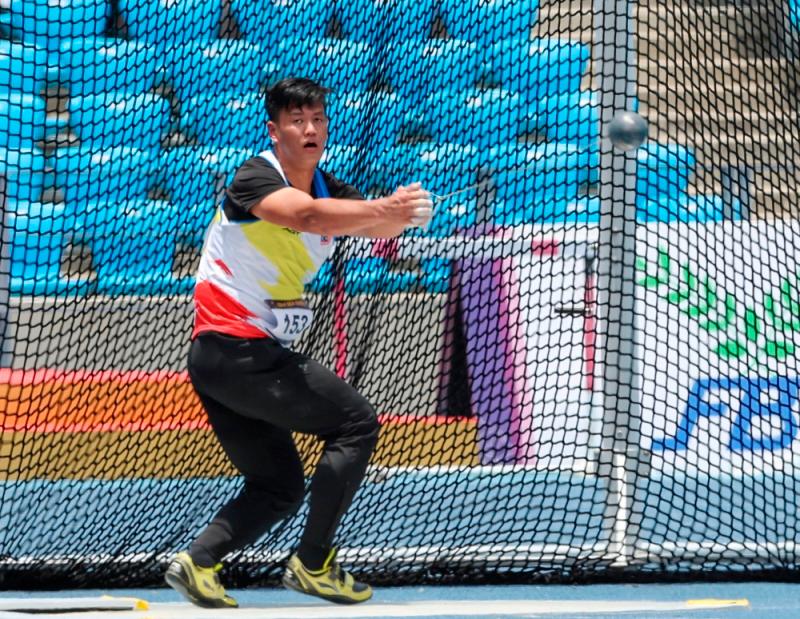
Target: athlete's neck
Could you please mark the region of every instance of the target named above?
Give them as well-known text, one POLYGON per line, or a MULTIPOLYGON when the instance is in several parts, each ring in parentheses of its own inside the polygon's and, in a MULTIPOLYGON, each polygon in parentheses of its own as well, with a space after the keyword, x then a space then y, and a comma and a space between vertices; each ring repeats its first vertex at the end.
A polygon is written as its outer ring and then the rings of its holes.
POLYGON ((303 163, 299 164, 282 156, 280 150, 275 149, 275 153, 286 177, 292 187, 304 191, 310 195, 312 194, 312 186, 314 174, 316 166, 308 168, 308 164, 303 163))

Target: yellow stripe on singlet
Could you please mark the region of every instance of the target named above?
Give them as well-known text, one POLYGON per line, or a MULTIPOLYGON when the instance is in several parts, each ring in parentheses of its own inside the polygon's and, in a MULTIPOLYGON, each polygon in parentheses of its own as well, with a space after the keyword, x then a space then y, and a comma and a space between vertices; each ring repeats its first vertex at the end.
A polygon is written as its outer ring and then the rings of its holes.
POLYGON ((248 242, 273 264, 278 274, 277 280, 273 285, 260 280, 261 287, 270 294, 271 298, 277 300, 286 300, 302 298, 305 275, 314 270, 314 263, 299 233, 265 221, 242 224, 241 229, 248 242))

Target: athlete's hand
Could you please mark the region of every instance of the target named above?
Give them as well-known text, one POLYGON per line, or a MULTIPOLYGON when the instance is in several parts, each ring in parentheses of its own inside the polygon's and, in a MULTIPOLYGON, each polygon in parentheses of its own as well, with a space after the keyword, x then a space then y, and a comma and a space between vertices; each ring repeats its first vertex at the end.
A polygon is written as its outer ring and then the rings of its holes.
POLYGON ((388 219, 402 223, 409 227, 423 227, 427 225, 433 215, 433 205, 430 194, 418 181, 407 186, 399 186, 396 191, 387 198, 388 206, 386 215, 388 219))

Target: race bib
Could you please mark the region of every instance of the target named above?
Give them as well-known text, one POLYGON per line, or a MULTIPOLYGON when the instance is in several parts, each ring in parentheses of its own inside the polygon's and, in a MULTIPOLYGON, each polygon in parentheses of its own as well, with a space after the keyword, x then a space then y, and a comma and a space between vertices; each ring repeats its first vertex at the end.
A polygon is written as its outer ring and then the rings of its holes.
POLYGON ((275 300, 266 300, 265 302, 269 310, 265 316, 270 334, 279 340, 289 342, 294 340, 302 334, 305 329, 309 327, 313 319, 313 312, 302 299, 281 301, 275 300))

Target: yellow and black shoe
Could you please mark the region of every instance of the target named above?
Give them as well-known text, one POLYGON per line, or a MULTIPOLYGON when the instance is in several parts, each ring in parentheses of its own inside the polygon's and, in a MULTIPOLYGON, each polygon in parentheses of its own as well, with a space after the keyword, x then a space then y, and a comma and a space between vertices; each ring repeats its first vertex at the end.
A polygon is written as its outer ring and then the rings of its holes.
POLYGON ((288 588, 303 593, 319 597, 332 602, 342 604, 354 604, 369 600, 372 596, 372 590, 369 585, 355 581, 352 575, 345 571, 336 563, 335 558, 336 551, 333 549, 324 563, 323 568, 317 571, 311 571, 306 568, 295 553, 290 558, 281 582, 288 588))
POLYGON ((187 552, 181 552, 172 559, 165 574, 165 580, 168 585, 180 593, 192 603, 203 608, 237 608, 238 604, 235 599, 227 595, 219 580, 218 573, 222 567, 222 563, 210 568, 204 568, 196 565, 187 552))

